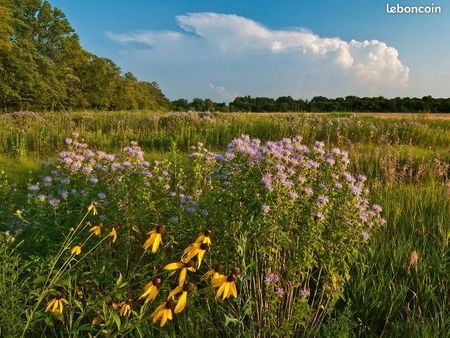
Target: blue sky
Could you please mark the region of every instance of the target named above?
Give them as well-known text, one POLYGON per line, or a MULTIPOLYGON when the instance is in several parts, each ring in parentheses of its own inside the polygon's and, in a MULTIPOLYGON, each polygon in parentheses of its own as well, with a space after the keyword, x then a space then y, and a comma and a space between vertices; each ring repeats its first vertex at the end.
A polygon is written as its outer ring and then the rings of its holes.
MULTIPOLYGON (((172 99, 178 98, 209 97, 219 101, 230 101, 237 95, 272 96, 288 95, 304 98, 320 95, 333 97, 349 95, 386 96, 450 96, 450 4, 448 0, 435 1, 442 9, 442 14, 426 15, 386 14, 386 2, 394 6, 397 2, 381 0, 285 0, 281 1, 253 0, 135 0, 131 1, 51 0, 51 4, 62 9, 79 35, 82 46, 93 53, 113 59, 124 71, 131 71, 140 79, 158 82, 166 95, 172 99)), ((400 5, 430 5, 426 0, 401 1, 400 5)))

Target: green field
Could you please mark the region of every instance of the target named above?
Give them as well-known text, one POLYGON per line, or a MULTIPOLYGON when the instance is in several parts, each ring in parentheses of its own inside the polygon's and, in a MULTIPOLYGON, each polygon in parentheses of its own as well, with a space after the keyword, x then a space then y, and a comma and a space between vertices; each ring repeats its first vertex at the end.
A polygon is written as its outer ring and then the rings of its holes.
MULTIPOLYGON (((450 326, 450 297, 448 289, 450 278, 450 119, 425 115, 383 117, 387 116, 330 113, 326 114, 155 114, 143 112, 87 112, 37 114, 33 113, 0 114, 0 168, 8 178, 8 184, 14 183, 25 195, 29 179, 35 181, 44 170, 40 162, 56 160, 65 140, 73 132, 79 133, 91 149, 116 152, 136 140, 144 151, 146 161, 173 159, 187 172, 191 171, 188 154, 199 141, 209 150, 223 152, 231 141, 243 134, 266 141, 302 135, 304 144, 312 146, 316 140, 323 141, 327 148, 338 147, 349 151, 351 172, 356 175, 365 175, 370 192, 370 200, 383 206, 382 214, 388 223, 371 237, 368 249, 356 265, 350 267, 350 279, 343 287, 342 295, 314 334, 319 336, 406 337, 447 337, 450 326)), ((11 215, 20 207, 17 197, 1 196, 0 230, 8 230, 11 215)), ((1 301, 0 326, 15 332, 12 313, 19 322, 24 315, 19 308, 1 301), (3 320, 6 310, 10 315, 11 321, 3 320)), ((179 327, 159 334, 173 337, 179 331, 201 336, 202 326, 184 321, 179 327)), ((245 336, 249 333, 241 328, 220 331, 223 336, 245 336)), ((0 299, 11 299, 3 296, 10 291, 7 285, 0 285, 0 299)), ((14 283, 21 283, 20 274, 32 274, 29 265, 25 271, 20 270, 14 283)), ((19 246, 18 251, 23 260, 30 259, 25 252, 21 253, 19 246)), ((215 327, 213 323, 206 322, 205 328, 215 327)), ((209 331, 212 336, 219 336, 219 331, 209 331)), ((22 299, 23 303, 30 304, 30 299, 22 299)), ((0 268, 0 275, 8 270, 0 268)), ((233 317, 229 311, 227 318, 233 317)), ((139 336, 136 330, 132 335, 139 336)))

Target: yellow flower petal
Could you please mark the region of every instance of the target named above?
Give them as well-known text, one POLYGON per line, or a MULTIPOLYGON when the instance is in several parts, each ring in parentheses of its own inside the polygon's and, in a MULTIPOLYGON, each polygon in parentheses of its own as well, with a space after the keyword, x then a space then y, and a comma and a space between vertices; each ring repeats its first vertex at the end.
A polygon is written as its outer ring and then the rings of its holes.
POLYGON ((79 255, 81 252, 81 246, 79 245, 75 245, 71 250, 71 254, 74 255, 79 255))
POLYGON ((222 284, 226 282, 227 278, 227 276, 220 274, 216 277, 213 277, 211 282, 214 288, 215 286, 216 288, 222 286, 222 284))
POLYGON ((50 311, 56 300, 54 297, 47 305, 45 311, 46 312, 50 311))
POLYGON ((88 212, 92 212, 93 215, 97 215, 98 212, 97 211, 96 205, 91 203, 88 207, 88 212))
POLYGON ((162 237, 160 233, 157 233, 154 240, 152 247, 152 253, 155 253, 158 249, 162 241, 162 237))
POLYGON ((89 229, 89 232, 93 233, 94 235, 99 236, 101 233, 101 227, 97 225, 95 225, 89 229))
POLYGON ((225 287, 226 283, 223 283, 219 288, 216 294, 216 298, 218 298, 223 294, 225 287))
POLYGON ((225 299, 228 298, 230 290, 230 285, 231 283, 227 281, 227 282, 224 283, 225 287, 223 293, 222 301, 223 300, 225 299))
POLYGON ((216 270, 212 269, 210 270, 204 274, 201 278, 201 280, 205 280, 214 275, 215 271, 216 270))
POLYGON ((162 315, 162 313, 165 307, 165 303, 164 303, 158 307, 151 315, 153 323, 154 323, 159 320, 159 319, 162 315))
POLYGON ((109 235, 111 238, 112 236, 112 243, 116 243, 115 242, 117 239, 117 232, 115 228, 113 227, 110 232, 109 235))
POLYGON ((186 278, 187 270, 188 269, 184 268, 182 269, 181 270, 179 276, 179 284, 177 285, 182 286, 183 286, 184 283, 186 278))
POLYGON ((163 327, 166 323, 168 319, 169 315, 170 312, 171 314, 171 310, 170 309, 166 309, 164 310, 163 311, 162 316, 160 324, 160 327, 163 327))
POLYGON ((187 301, 187 291, 183 291, 183 292, 179 298, 176 306, 174 310, 175 315, 176 314, 181 313, 184 309, 186 305, 187 301))
POLYGON ((179 262, 175 262, 177 263, 170 263, 166 265, 163 269, 166 270, 170 271, 178 269, 183 266, 183 263, 179 262))
POLYGON ((197 256, 198 258, 197 265, 197 269, 200 268, 201 263, 206 251, 204 250, 200 250, 197 256))
POLYGON ((168 299, 172 299, 178 294, 181 292, 182 292, 183 288, 182 286, 178 286, 170 292, 168 296, 168 299))
POLYGON ((231 295, 235 296, 233 297, 236 298, 237 298, 237 290, 235 282, 231 282, 231 290, 230 288, 231 295))
POLYGON ((145 250, 147 250, 152 246, 156 236, 156 233, 152 233, 144 243, 143 247, 144 247, 145 250))

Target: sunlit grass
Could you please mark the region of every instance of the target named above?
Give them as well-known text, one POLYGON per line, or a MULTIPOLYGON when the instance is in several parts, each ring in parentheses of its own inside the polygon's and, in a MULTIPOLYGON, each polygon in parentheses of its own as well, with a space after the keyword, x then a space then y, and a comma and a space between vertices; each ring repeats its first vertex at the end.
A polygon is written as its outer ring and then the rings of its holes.
POLYGON ((145 160, 150 161, 168 158, 175 145, 182 152, 177 155, 182 166, 188 164, 187 155, 192 145, 202 141, 211 150, 224 150, 229 141, 243 133, 265 140, 274 140, 301 134, 308 145, 317 140, 349 150, 352 162, 352 173, 366 175, 372 189, 371 198, 384 207, 383 214, 388 222, 386 229, 371 239, 372 246, 365 263, 365 269, 354 271, 346 292, 346 299, 340 308, 341 322, 352 327, 353 333, 363 336, 444 337, 449 326, 448 311, 450 304, 448 285, 450 279, 449 248, 450 190, 449 186, 450 164, 450 120, 427 115, 421 116, 389 115, 382 119, 371 114, 226 114, 173 116, 166 114, 157 115, 144 112, 85 112, 57 114, 0 115, 0 169, 7 173, 11 182, 22 184, 40 173, 40 161, 53 160, 72 131, 78 131, 92 148, 117 151, 131 140, 137 140, 145 151, 145 160), (411 263, 411 254, 415 251, 418 256, 417 265, 411 263))

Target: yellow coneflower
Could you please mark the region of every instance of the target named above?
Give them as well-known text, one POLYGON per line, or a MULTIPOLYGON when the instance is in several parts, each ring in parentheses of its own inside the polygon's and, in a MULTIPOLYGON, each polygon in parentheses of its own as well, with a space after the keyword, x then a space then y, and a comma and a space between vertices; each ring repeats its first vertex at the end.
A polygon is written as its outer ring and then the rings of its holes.
POLYGON ((211 282, 212 282, 221 275, 222 270, 223 272, 224 266, 220 264, 218 264, 214 266, 214 268, 205 273, 201 278, 201 280, 205 280, 209 278, 211 278, 211 282))
POLYGON ((153 323, 156 323, 159 319, 160 321, 160 327, 162 327, 166 324, 168 320, 172 320, 173 316, 172 311, 175 306, 175 303, 171 300, 169 300, 162 304, 153 312, 151 316, 153 323))
POLYGON ((205 243, 194 243, 187 247, 184 251, 182 257, 182 261, 187 262, 191 260, 192 258, 197 257, 197 268, 199 268, 201 264, 203 257, 207 250, 209 250, 209 244, 205 243))
POLYGON ((112 243, 116 243, 115 242, 117 239, 117 232, 115 228, 116 227, 113 227, 108 235, 110 237, 112 237, 112 243))
POLYGON ((223 300, 231 296, 237 298, 237 290, 235 282, 238 274, 240 272, 238 268, 236 268, 232 270, 232 271, 228 276, 224 278, 221 276, 217 278, 213 284, 215 287, 219 287, 216 294, 216 298, 220 298, 222 295, 222 300, 223 300))
POLYGON ((212 232, 210 231, 212 230, 206 230, 203 234, 199 235, 195 241, 195 243, 200 243, 200 244, 204 243, 210 245, 211 247, 211 241, 210 237, 212 232))
POLYGON ((148 234, 149 236, 145 242, 143 246, 144 250, 148 250, 151 246, 152 250, 151 248, 152 253, 155 253, 158 249, 160 245, 162 242, 162 233, 163 235, 166 229, 165 225, 160 225, 154 230, 149 232, 148 234))
POLYGON ((174 298, 177 295, 181 293, 181 294, 178 298, 177 303, 174 309, 174 313, 176 314, 180 313, 185 309, 187 302, 187 294, 192 291, 195 286, 193 283, 188 283, 182 287, 179 286, 173 290, 172 291, 169 295, 169 300, 174 298))
POLYGON ((129 317, 131 313, 131 307, 128 303, 124 302, 122 302, 119 304, 120 308, 119 315, 123 317, 129 317))
POLYGON ((103 226, 103 224, 101 223, 98 224, 93 226, 89 229, 89 232, 95 234, 93 235, 99 236, 101 234, 101 230, 103 226))
POLYGON ((57 296, 50 300, 46 307, 45 312, 47 312, 49 311, 57 315, 62 315, 64 307, 64 304, 68 305, 68 301, 60 296, 57 296))
POLYGON ((96 215, 98 214, 97 210, 96 205, 95 203, 91 203, 88 207, 88 212, 92 212, 92 215, 96 215))
POLYGON ((179 279, 179 286, 183 286, 184 283, 186 278, 187 272, 187 271, 194 272, 196 271, 194 267, 194 262, 190 261, 185 263, 183 262, 178 262, 167 264, 164 268, 164 270, 171 271, 179 269, 180 270, 179 279))
POLYGON ((159 291, 159 287, 161 283, 161 279, 157 277, 154 277, 151 282, 147 283, 144 288, 144 293, 138 298, 141 299, 146 298, 144 304, 146 304, 154 300, 157 296, 159 291))
POLYGON ((72 255, 79 255, 81 252, 81 245, 74 245, 76 246, 72 247, 71 252, 72 255))

